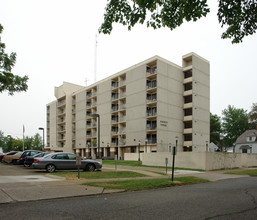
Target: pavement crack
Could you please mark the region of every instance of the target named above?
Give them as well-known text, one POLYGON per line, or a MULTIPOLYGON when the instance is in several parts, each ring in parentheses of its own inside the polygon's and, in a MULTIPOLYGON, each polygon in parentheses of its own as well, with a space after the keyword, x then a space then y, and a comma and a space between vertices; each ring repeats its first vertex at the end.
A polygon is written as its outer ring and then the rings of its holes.
POLYGON ((4 194, 8 197, 14 202, 17 202, 17 200, 16 200, 10 195, 2 189, 0 189, 3 193, 4 194))
POLYGON ((254 207, 250 209, 240 210, 242 211, 228 213, 219 215, 216 215, 211 217, 205 218, 206 220, 209 219, 213 219, 226 216, 234 215, 238 214, 242 214, 250 211, 257 210, 257 203, 255 197, 246 189, 245 188, 244 193, 247 197, 250 197, 250 201, 253 203, 254 207))
POLYGON ((255 207, 256 209, 257 207, 257 203, 255 198, 246 188, 244 191, 246 195, 250 197, 251 200, 255 207))

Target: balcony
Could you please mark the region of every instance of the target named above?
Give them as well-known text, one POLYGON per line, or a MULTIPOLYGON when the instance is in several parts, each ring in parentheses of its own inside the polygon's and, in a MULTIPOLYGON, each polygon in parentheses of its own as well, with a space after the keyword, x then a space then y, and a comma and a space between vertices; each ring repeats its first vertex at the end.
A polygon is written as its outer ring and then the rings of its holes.
POLYGON ((112 119, 111 123, 112 121, 112 124, 117 124, 118 123, 118 119, 112 119))
POLYGON ((126 146, 126 141, 124 140, 125 141, 121 141, 123 140, 119 141, 119 146, 126 146))
POLYGON ((184 141, 184 144, 182 145, 187 146, 192 146, 192 141, 184 141))
POLYGON ((60 107, 65 105, 66 103, 66 101, 64 100, 60 101, 59 100, 57 106, 60 107))
POLYGON ((184 121, 192 121, 193 117, 192 119, 192 115, 188 116, 184 116, 184 121))
POLYGON ((126 85, 126 79, 122 80, 120 80, 119 83, 119 87, 122 87, 126 85))
POLYGON ((119 96, 117 95, 119 94, 115 94, 113 95, 112 96, 112 101, 117 100, 119 96))
POLYGON ((157 73, 157 67, 148 67, 147 65, 146 71, 146 75, 147 77, 150 76, 158 74, 157 73))
POLYGON ((57 123, 60 124, 65 123, 65 119, 58 119, 57 123))
POLYGON ((156 139, 148 139, 147 145, 148 143, 148 145, 155 144, 156 144, 156 139))
POLYGON ((114 80, 111 85, 112 89, 117 89, 119 87, 119 83, 118 82, 114 82, 114 80))
POLYGON ((58 127, 58 132, 65 132, 66 130, 66 128, 64 127, 60 127, 59 129, 58 127))
POLYGON ((157 112, 146 112, 146 117, 155 117, 157 114, 157 112))
POLYGON ((119 133, 118 129, 117 131, 111 131, 111 134, 114 135, 118 135, 119 133))
POLYGON ((121 104, 120 106, 120 110, 125 110, 126 108, 126 104, 121 104))
POLYGON ((147 131, 155 131, 157 128, 157 126, 155 125, 147 125, 146 128, 147 131))
POLYGON ((192 101, 191 103, 188 103, 184 104, 184 109, 188 109, 193 107, 192 101))
POLYGON ((148 103, 146 104, 149 104, 157 102, 157 98, 147 98, 146 102, 148 103))
POLYGON ((190 78, 185 78, 184 80, 184 84, 191 83, 192 83, 193 79, 192 81, 192 77, 188 77, 190 78))
POLYGON ((119 123, 120 122, 125 122, 126 121, 126 117, 124 116, 120 117, 119 123))
POLYGON ((192 92, 192 91, 193 90, 188 90, 183 92, 185 93, 182 95, 187 96, 194 94, 192 92))
POLYGON ((63 110, 59 110, 57 115, 59 116, 65 114, 65 109, 61 109, 63 110))
POLYGON ((116 106, 111 108, 111 112, 115 112, 119 110, 119 108, 120 107, 116 106))
POLYGON ((192 128, 185 128, 184 130, 184 134, 192 134, 192 128))
POLYGON ((65 135, 62 135, 58 137, 58 140, 65 140, 65 135))

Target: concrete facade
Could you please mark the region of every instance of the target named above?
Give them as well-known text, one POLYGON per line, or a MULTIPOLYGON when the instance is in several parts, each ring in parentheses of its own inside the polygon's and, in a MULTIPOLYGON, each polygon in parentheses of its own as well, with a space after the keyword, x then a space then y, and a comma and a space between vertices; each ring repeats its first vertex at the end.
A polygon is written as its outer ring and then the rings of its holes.
MULTIPOLYGON (((227 169, 247 167, 257 167, 257 154, 230 153, 218 152, 177 152, 175 159, 175 167, 195 169, 208 170, 214 170, 227 169)), ((171 167, 172 165, 172 154, 165 152, 161 152, 159 153, 141 153, 140 156, 143 165, 156 166, 166 166, 165 159, 168 158, 168 166, 171 167)), ((138 154, 126 153, 125 156, 125 160, 133 160, 138 161, 138 154)))
POLYGON ((57 100, 47 104, 47 145, 46 150, 51 151, 79 152, 82 156, 93 157, 99 153, 101 157, 113 157, 117 155, 119 159, 123 159, 125 153, 152 152, 168 152, 178 139, 178 152, 189 151, 193 152, 206 151, 209 140, 210 116, 210 66, 208 61, 193 52, 182 57, 182 66, 177 65, 158 56, 153 57, 87 87, 64 83, 59 87, 55 88, 55 95, 57 100), (98 119, 100 119, 100 130, 98 126, 98 119))

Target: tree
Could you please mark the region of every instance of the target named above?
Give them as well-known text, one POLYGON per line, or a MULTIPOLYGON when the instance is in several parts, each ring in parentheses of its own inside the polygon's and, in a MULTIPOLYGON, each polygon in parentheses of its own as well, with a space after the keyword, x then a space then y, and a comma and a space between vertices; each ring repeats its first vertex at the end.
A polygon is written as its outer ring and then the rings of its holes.
POLYGON ((210 113, 210 142, 214 143, 216 145, 220 145, 220 134, 222 133, 221 128, 221 120, 219 116, 215 114, 210 113))
MULTIPOLYGON (((109 34, 112 32, 112 23, 120 23, 127 26, 129 31, 137 23, 143 24, 146 20, 147 27, 151 27, 155 29, 163 27, 168 27, 171 31, 186 21, 196 21, 201 18, 206 16, 210 11, 207 4, 207 0, 192 0, 188 1, 184 0, 108 0, 109 3, 106 5, 104 17, 104 21, 99 29, 99 33, 109 34)), ((218 19, 222 27, 227 26, 226 31, 220 36, 224 39, 228 38, 232 39, 232 43, 240 43, 244 37, 248 35, 252 35, 257 30, 257 4, 256 0, 237 0, 233 1, 229 0, 219 0, 218 19)))
MULTIPOLYGON (((1 36, 0 39, 0 92, 8 91, 8 95, 13 95, 15 91, 16 92, 27 91, 28 87, 28 85, 27 87, 28 76, 21 77, 12 73, 11 72, 13 67, 14 67, 16 60, 16 53, 11 53, 9 56, 5 51, 5 45, 1 40, 1 36)), ((3 27, 0 23, 0 34, 2 34, 3 28, 3 27)))
POLYGON ((251 128, 253 129, 257 129, 257 103, 253 103, 253 104, 249 113, 248 114, 249 119, 251 128))
POLYGON ((42 150, 43 148, 42 138, 39 134, 38 132, 35 136, 34 134, 33 141, 33 149, 36 150, 42 150))
POLYGON ((222 116, 223 114, 222 121, 223 119, 222 125, 223 133, 225 134, 223 142, 225 147, 231 147, 238 137, 244 132, 249 129, 248 116, 247 112, 243 109, 238 109, 233 106, 228 105, 228 108, 222 111, 222 116))

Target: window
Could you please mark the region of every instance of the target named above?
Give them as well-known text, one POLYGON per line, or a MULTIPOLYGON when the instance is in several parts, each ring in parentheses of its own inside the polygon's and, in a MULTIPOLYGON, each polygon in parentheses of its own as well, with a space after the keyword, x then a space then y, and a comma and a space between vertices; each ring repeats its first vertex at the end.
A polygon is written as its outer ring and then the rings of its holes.
POLYGON ((70 160, 76 160, 76 155, 70 154, 68 154, 69 161, 70 160))

